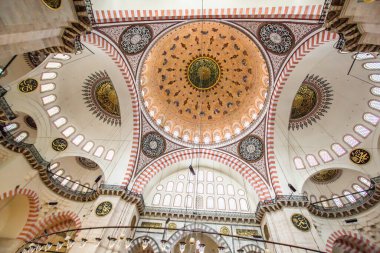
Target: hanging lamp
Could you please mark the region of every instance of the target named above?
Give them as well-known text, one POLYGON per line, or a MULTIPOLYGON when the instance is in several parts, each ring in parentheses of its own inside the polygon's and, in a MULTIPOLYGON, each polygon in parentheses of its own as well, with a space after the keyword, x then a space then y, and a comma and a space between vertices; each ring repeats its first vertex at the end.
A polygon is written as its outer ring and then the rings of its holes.
POLYGON ((183 253, 185 250, 186 246, 186 242, 180 242, 179 247, 181 253, 183 253))
POLYGON ((199 245, 199 253, 204 253, 204 252, 206 245, 202 243, 200 244, 199 245))
POLYGON ((149 243, 149 239, 148 238, 144 238, 142 241, 142 247, 144 250, 148 247, 149 243))
POLYGON ((218 249, 218 253, 224 253, 225 249, 223 246, 219 246, 218 249))
POLYGON ((125 239, 125 249, 128 249, 130 247, 132 240, 133 239, 129 237, 125 239))
POLYGON ((168 245, 168 241, 164 239, 163 238, 160 242, 161 244, 161 248, 162 250, 166 250, 166 249, 168 245))

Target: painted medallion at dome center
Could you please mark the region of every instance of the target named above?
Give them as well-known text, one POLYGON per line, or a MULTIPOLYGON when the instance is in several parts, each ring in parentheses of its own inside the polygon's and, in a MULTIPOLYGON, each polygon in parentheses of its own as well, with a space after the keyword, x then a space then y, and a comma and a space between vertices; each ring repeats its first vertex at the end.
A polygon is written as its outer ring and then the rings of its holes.
POLYGON ((207 57, 198 57, 192 61, 189 65, 187 73, 189 82, 197 89, 209 89, 215 86, 219 80, 220 76, 220 69, 218 63, 214 59, 207 57))
POLYGON ((147 112, 160 130, 187 143, 215 144, 232 138, 255 122, 265 103, 265 98, 269 83, 269 77, 266 63, 260 51, 253 40, 239 30, 227 24, 215 22, 191 22, 173 29, 161 37, 150 49, 144 59, 144 63, 140 73, 141 92, 147 112))

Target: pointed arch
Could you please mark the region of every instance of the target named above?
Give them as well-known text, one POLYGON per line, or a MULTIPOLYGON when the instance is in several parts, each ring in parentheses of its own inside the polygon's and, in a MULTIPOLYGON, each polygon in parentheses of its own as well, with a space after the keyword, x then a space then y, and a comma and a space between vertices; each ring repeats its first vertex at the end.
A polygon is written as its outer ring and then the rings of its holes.
POLYGON ((218 150, 200 149, 185 149, 179 150, 167 154, 157 159, 145 167, 141 172, 134 180, 132 186, 132 190, 136 192, 141 193, 150 180, 157 174, 164 169, 173 164, 185 160, 200 158, 209 159, 223 164, 228 166, 237 172, 242 175, 242 177, 250 183, 255 190, 260 199, 261 200, 270 199, 271 197, 270 190, 268 185, 261 176, 260 174, 247 164, 239 159, 231 155, 218 150))
POLYGON ((134 84, 133 78, 129 71, 129 67, 122 55, 114 45, 110 43, 99 33, 93 31, 93 32, 82 37, 83 41, 92 44, 101 49, 112 59, 122 73, 123 77, 128 88, 129 94, 131 98, 132 105, 133 125, 133 135, 131 151, 130 159, 127 166, 122 184, 127 185, 132 177, 134 168, 137 161, 139 147, 140 125, 139 106, 139 102, 137 93, 136 88, 134 84))
POLYGON ((226 241, 222 236, 217 234, 218 232, 212 228, 204 224, 195 223, 197 224, 192 223, 194 224, 187 225, 187 226, 183 228, 190 231, 178 230, 168 239, 168 244, 170 249, 171 248, 182 238, 187 235, 191 233, 202 232, 211 232, 214 234, 208 234, 209 237, 213 239, 216 244, 225 248, 225 253, 232 253, 231 249, 226 241))
POLYGON ((142 236, 137 238, 132 241, 130 246, 127 251, 129 253, 133 253, 135 249, 136 246, 137 248, 140 244, 141 246, 144 238, 150 239, 149 240, 148 245, 151 246, 152 249, 154 253, 159 253, 163 252, 161 251, 159 246, 157 242, 152 237, 148 236, 142 236))
POLYGON ((241 249, 245 251, 243 252, 252 253, 263 253, 265 252, 264 249, 260 248, 258 245, 252 244, 248 244, 241 248, 241 249))
POLYGON ((327 253, 332 253, 335 246, 338 246, 344 248, 348 251, 351 252, 374 253, 375 252, 380 253, 380 247, 375 244, 372 240, 366 238, 361 235, 354 232, 348 231, 342 229, 334 232, 331 234, 327 241, 326 248, 327 253))
POLYGON ((295 68, 298 63, 311 51, 321 45, 338 38, 337 34, 333 33, 324 30, 315 34, 298 47, 297 49, 289 59, 277 79, 273 92, 270 97, 269 107, 267 115, 266 139, 267 145, 267 162, 271 179, 272 184, 276 194, 279 195, 283 194, 279 180, 278 175, 276 164, 276 158, 274 146, 275 137, 274 139, 276 114, 278 102, 285 85, 291 73, 295 68))
POLYGON ((23 195, 27 197, 29 202, 29 211, 27 221, 22 230, 17 237, 17 239, 20 239, 24 241, 28 241, 33 238, 33 232, 36 229, 35 224, 36 223, 38 219, 39 209, 39 200, 38 196, 33 190, 22 188, 16 188, 18 189, 11 190, 7 192, 0 194, 0 200, 3 200, 7 198, 13 197, 17 195, 23 195))

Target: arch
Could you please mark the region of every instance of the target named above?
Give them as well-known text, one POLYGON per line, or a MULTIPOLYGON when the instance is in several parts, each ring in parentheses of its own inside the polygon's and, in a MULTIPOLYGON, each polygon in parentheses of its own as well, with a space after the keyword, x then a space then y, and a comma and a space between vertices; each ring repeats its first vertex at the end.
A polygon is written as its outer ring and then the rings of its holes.
POLYGON ((51 233, 58 232, 66 229, 73 228, 77 229, 81 228, 81 222, 79 218, 74 212, 70 211, 66 211, 64 212, 60 212, 54 213, 51 215, 38 222, 38 226, 36 227, 37 229, 32 233, 33 237, 31 238, 34 238, 41 235, 45 229, 49 230, 46 232, 51 233))
POLYGON ((267 162, 272 185, 276 194, 281 195, 282 191, 279 180, 276 165, 276 160, 274 146, 274 138, 275 126, 276 114, 278 102, 286 82, 290 74, 295 68, 302 58, 306 56, 310 51, 325 43, 338 38, 337 34, 333 33, 324 30, 317 33, 301 44, 289 59, 284 67, 281 72, 275 84, 274 89, 270 98, 269 107, 267 115, 266 125, 266 129, 267 156, 267 162))
POLYGON ((133 78, 129 71, 128 65, 123 57, 115 47, 105 39, 104 39, 100 33, 93 32, 82 37, 83 41, 92 44, 97 47, 103 50, 114 62, 119 68, 122 74, 126 84, 128 88, 129 94, 131 98, 132 107, 133 125, 133 133, 131 152, 130 159, 127 166, 122 184, 127 185, 131 179, 137 161, 139 146, 140 127, 139 106, 139 102, 137 93, 133 78))
POLYGON ((334 232, 330 235, 327 241, 326 248, 327 253, 332 253, 333 251, 334 246, 339 246, 347 248, 351 250, 353 250, 349 252, 356 252, 369 253, 380 252, 380 247, 376 246, 376 244, 372 241, 364 237, 363 236, 353 232, 344 230, 343 229, 334 232))
POLYGON ((132 185, 132 190, 141 193, 150 180, 155 175, 164 169, 171 165, 184 160, 199 158, 209 159, 221 163, 230 167, 237 172, 241 174, 243 178, 249 182, 255 190, 260 199, 261 200, 270 199, 271 197, 269 186, 267 184, 257 172, 251 167, 237 158, 218 150, 198 149, 195 150, 191 149, 185 149, 172 152, 165 155, 152 162, 151 164, 147 165, 135 179, 132 185))
POLYGON ((20 239, 24 241, 28 241, 32 239, 34 236, 33 231, 37 230, 36 229, 35 224, 36 223, 38 219, 39 207, 39 199, 37 194, 32 190, 23 188, 24 189, 16 188, 18 189, 11 190, 7 192, 0 194, 0 200, 1 200, 19 195, 23 195, 27 197, 29 201, 29 211, 27 221, 22 230, 17 237, 17 239, 20 239))
MULTIPOLYGON (((174 247, 179 240, 185 236, 189 234, 198 232, 202 231, 207 232, 218 233, 217 231, 208 226, 204 224, 190 224, 183 228, 191 231, 178 230, 168 239, 168 243, 169 247, 170 248, 174 247)), ((221 235, 213 234, 208 234, 209 237, 214 240, 215 243, 219 246, 223 246, 225 249, 224 253, 232 253, 232 252, 228 244, 225 240, 221 235)))
POLYGON ((152 248, 154 253, 160 253, 162 252, 158 244, 152 237, 148 236, 142 236, 137 238, 132 241, 130 246, 127 251, 128 253, 132 253, 136 251, 133 251, 135 247, 137 247, 142 244, 144 238, 150 239, 149 240, 148 245, 152 248))
POLYGON ((265 252, 264 249, 263 249, 257 245, 252 244, 248 244, 241 248, 244 252, 249 253, 263 253, 265 252))

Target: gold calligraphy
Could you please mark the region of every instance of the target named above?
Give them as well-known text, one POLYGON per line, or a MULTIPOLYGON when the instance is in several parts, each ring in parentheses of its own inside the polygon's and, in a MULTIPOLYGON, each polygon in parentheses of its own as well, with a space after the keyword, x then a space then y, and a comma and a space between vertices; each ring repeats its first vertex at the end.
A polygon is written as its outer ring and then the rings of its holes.
POLYGON ((152 228, 160 228, 162 227, 162 223, 148 222, 142 222, 141 226, 143 227, 152 228))
POLYGON ((107 201, 100 203, 97 207, 95 212, 96 214, 96 215, 100 216, 104 216, 108 214, 112 209, 112 203, 108 201, 107 201))
POLYGON ((67 148, 68 144, 66 140, 61 138, 57 138, 52 141, 52 148, 56 151, 63 151, 67 148))
POLYGON ((242 236, 248 236, 261 237, 258 232, 258 230, 242 229, 236 229, 236 234, 242 236))
POLYGON ((21 92, 26 93, 32 92, 33 91, 38 87, 38 83, 37 80, 29 78, 24 80, 23 80, 19 83, 18 88, 21 92))
POLYGON ((305 217, 301 214, 293 214, 291 218, 291 220, 294 226, 300 230, 305 231, 309 231, 310 229, 310 223, 307 219, 306 217, 305 217))
POLYGON ((360 149, 356 149, 352 151, 351 150, 350 156, 350 160, 355 163, 358 164, 367 164, 370 159, 370 155, 368 151, 358 148, 360 149))

